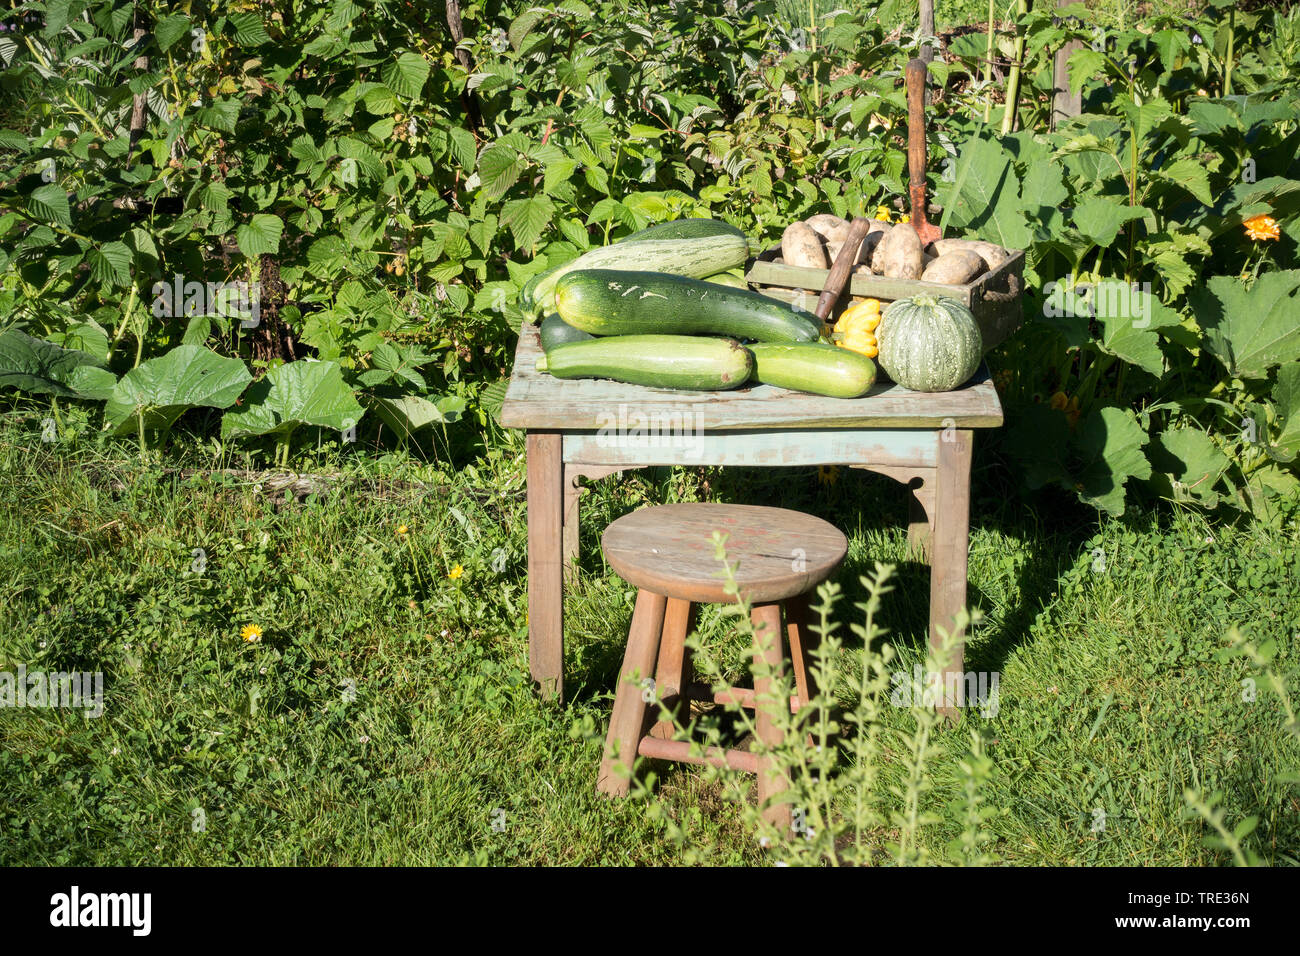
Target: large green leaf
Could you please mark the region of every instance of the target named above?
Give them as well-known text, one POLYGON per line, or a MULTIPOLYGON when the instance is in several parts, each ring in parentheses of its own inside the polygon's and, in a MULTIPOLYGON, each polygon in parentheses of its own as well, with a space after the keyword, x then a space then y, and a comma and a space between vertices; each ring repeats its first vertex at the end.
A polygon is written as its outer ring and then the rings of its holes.
POLYGON ((252 377, 243 362, 235 358, 225 358, 199 345, 180 345, 159 358, 148 360, 124 375, 114 388, 105 408, 105 421, 119 434, 135 433, 143 425, 144 429, 166 432, 180 415, 190 408, 201 406, 224 408, 234 403, 252 377))
POLYGON ((370 405, 383 422, 403 439, 409 438, 416 432, 434 424, 449 423, 457 420, 464 408, 464 400, 454 396, 445 396, 435 402, 419 396, 405 395, 393 391, 373 396, 370 405))
POLYGON ((1088 415, 1080 422, 1075 438, 1075 449, 1083 464, 1077 475, 1076 489, 1084 502, 1115 515, 1123 514, 1125 501, 1125 484, 1130 477, 1145 479, 1151 477, 1151 467, 1142 450, 1148 436, 1130 411, 1114 407, 1106 407, 1088 415))
POLYGON ((1179 324, 1179 314, 1163 304, 1153 295, 1117 280, 1110 279, 1099 283, 1091 293, 1096 315, 1103 329, 1100 345, 1102 350, 1141 367, 1158 378, 1164 372, 1164 358, 1159 348, 1156 330, 1179 324))
POLYGON ((1073 225, 1084 235, 1103 248, 1109 247, 1115 240, 1120 228, 1130 220, 1141 218, 1147 213, 1144 208, 1130 206, 1113 197, 1090 196, 1077 205, 1073 214, 1073 225))
POLYGON ((1248 291, 1236 276, 1217 276, 1210 278, 1206 286, 1190 290, 1189 295, 1197 320, 1203 329, 1206 346, 1234 377, 1263 378, 1272 367, 1300 358, 1300 300, 1293 294, 1300 285, 1300 270, 1263 272, 1248 291))
POLYGON ((1155 481, 1161 493, 1176 500, 1192 499, 1208 507, 1213 507, 1219 500, 1217 486, 1220 478, 1229 467, 1230 461, 1220 448, 1203 432, 1191 426, 1166 430, 1153 439, 1150 449, 1150 459, 1155 473, 1155 481))
POLYGON ((1290 362, 1279 369, 1276 384, 1272 393, 1273 405, 1282 429, 1274 446, 1275 450, 1274 457, 1284 460, 1293 460, 1300 452, 1300 362, 1290 362))
POLYGON ((89 380, 82 378, 73 379, 74 371, 83 366, 102 367, 103 361, 96 356, 77 350, 69 349, 29 336, 17 329, 9 329, 0 335, 0 387, 13 387, 30 393, 49 394, 64 398, 95 397, 78 392, 77 384, 87 385, 89 380))
MULTIPOLYGON (((968 141, 963 149, 956 181, 951 187, 941 190, 941 202, 945 208, 946 224, 959 229, 964 229, 1009 249, 1025 249, 1032 238, 1025 218, 1020 181, 1015 171, 1011 155, 997 141, 976 137, 968 141)), ((1037 208, 1037 201, 1029 196, 1029 201, 1037 208)))
POLYGON ((291 433, 300 425, 311 425, 343 431, 357 424, 365 413, 344 380, 338 363, 330 361, 302 361, 288 363, 273 369, 250 389, 242 406, 228 411, 222 418, 222 436, 228 438, 274 434, 278 441, 286 441, 291 433))

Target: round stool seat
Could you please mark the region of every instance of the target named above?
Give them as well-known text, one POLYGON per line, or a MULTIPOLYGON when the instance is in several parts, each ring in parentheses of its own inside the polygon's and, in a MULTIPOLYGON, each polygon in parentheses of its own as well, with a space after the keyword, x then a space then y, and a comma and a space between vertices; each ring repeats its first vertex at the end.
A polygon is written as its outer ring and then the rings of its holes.
POLYGON ((697 603, 733 603, 736 598, 727 594, 712 536, 715 531, 728 535, 725 547, 728 563, 733 565, 742 596, 752 604, 777 602, 808 592, 836 571, 846 555, 847 541, 842 531, 820 518, 787 509, 748 505, 685 503, 644 508, 614 520, 602 534, 602 549, 612 569, 630 584, 664 596, 697 603))

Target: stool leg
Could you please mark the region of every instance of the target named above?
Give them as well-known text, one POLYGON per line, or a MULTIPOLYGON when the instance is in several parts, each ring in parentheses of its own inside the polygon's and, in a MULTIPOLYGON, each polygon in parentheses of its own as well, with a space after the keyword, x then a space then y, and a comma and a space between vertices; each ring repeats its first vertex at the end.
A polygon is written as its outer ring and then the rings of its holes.
POLYGON ((615 694, 615 700, 596 789, 612 796, 626 796, 630 789, 630 782, 615 772, 615 765, 619 758, 629 767, 633 765, 644 726, 648 705, 643 699, 639 681, 653 674, 664 620, 666 597, 643 589, 638 591, 628 642, 615 694))
MULTIPOLYGON (((773 678, 781 673, 783 659, 781 633, 781 604, 765 604, 752 607, 751 618, 754 629, 754 644, 755 664, 760 659, 765 660, 773 678)), ((771 704, 760 704, 757 699, 770 692, 772 677, 762 678, 755 677, 755 688, 757 736, 762 743, 769 747, 780 745, 781 736, 770 710, 771 704)), ((770 797, 789 789, 789 781, 783 772, 774 767, 772 759, 765 756, 758 760, 758 797, 760 806, 770 797)), ((764 818, 783 832, 790 828, 790 804, 783 803, 769 806, 764 812, 764 818)))
MULTIPOLYGON (((691 602, 679 599, 668 599, 666 608, 656 676, 656 700, 666 702, 678 721, 684 724, 689 721, 689 686, 692 680, 690 653, 684 642, 693 625, 695 607, 691 602)), ((650 736, 671 741, 676 731, 671 721, 658 720, 650 731, 650 736)))
POLYGON ((809 614, 809 594, 804 594, 787 599, 785 606, 787 642, 789 646, 800 707, 805 706, 818 691, 811 669, 811 654, 819 644, 819 637, 808 628, 809 614))

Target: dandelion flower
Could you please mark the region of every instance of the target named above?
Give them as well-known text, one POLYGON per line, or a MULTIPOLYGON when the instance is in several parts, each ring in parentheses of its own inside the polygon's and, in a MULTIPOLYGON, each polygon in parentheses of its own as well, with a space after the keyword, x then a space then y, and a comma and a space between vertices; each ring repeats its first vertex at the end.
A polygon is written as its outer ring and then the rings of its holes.
POLYGON ((240 636, 242 640, 248 643, 259 643, 263 635, 263 631, 261 627, 255 624, 248 624, 243 627, 240 632, 240 636))
POLYGON ((901 214, 898 218, 898 223, 910 223, 910 214, 901 214))
POLYGON ((409 530, 407 525, 402 524, 397 527, 395 534, 399 536, 406 536, 409 530))
POLYGON ((1280 236, 1279 223, 1269 215, 1259 215, 1245 220, 1244 224, 1248 238, 1255 240, 1278 240, 1280 236))
POLYGON ((882 205, 877 207, 875 214, 876 219, 883 222, 890 222, 890 209, 886 206, 882 205))
POLYGON ((838 467, 833 465, 821 465, 818 470, 818 480, 820 484, 829 485, 834 485, 838 478, 838 467))
POLYGON ((461 564, 457 563, 451 569, 446 576, 452 580, 457 580, 462 577, 464 570, 461 564))

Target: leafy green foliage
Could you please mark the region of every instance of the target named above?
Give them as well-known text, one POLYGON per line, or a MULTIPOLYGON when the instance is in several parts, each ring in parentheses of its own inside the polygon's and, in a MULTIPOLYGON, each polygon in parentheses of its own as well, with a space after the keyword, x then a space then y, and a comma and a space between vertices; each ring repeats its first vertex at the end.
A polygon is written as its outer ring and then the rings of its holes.
POLYGON ((105 422, 119 434, 156 433, 164 437, 178 417, 189 409, 197 407, 225 408, 235 403, 252 377, 239 359, 221 357, 207 348, 195 345, 180 345, 162 356, 145 362, 125 374, 114 387, 105 407, 105 422))

